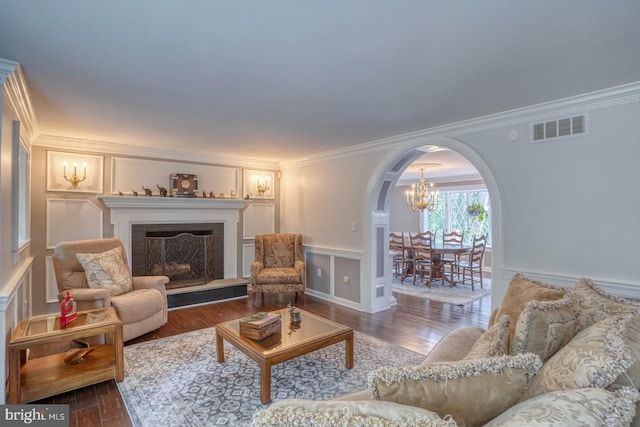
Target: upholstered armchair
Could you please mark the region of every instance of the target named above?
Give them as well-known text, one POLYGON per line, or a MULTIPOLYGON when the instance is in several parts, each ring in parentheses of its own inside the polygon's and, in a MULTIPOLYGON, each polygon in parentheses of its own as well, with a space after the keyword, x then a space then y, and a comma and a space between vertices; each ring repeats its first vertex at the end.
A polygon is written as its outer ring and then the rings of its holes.
POLYGON ((256 294, 261 294, 263 301, 265 293, 288 293, 295 292, 296 302, 299 294, 303 299, 306 283, 306 274, 303 253, 302 236, 298 234, 264 234, 255 236, 255 259, 251 266, 251 279, 252 299, 255 304, 256 294))
POLYGON ((54 247, 53 262, 60 300, 65 297, 67 288, 76 302, 77 310, 82 310, 113 306, 123 324, 123 339, 126 341, 155 330, 167 322, 167 302, 165 284, 169 282, 169 278, 165 276, 148 276, 132 277, 127 261, 126 252, 121 241, 114 238, 105 239, 61 242, 54 247))

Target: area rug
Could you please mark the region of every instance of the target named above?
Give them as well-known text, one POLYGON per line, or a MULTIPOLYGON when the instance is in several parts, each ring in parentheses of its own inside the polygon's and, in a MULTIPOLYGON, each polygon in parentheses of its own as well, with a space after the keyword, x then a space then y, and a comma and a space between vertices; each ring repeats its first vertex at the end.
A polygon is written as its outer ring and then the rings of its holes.
MULTIPOLYGON (((254 413, 268 406, 260 403, 260 382, 258 365, 226 342, 224 347, 226 362, 220 363, 216 360, 215 327, 124 347, 125 380, 117 384, 132 422, 134 426, 249 426, 254 413)), ((384 342, 356 331, 355 338, 354 369, 345 369, 345 342, 339 343, 272 367, 272 402, 289 398, 323 400, 347 393, 366 389, 367 372, 382 366, 414 365, 423 361, 425 356, 384 342)))
POLYGON ((432 283, 430 288, 426 287, 424 283, 417 281, 415 287, 412 283, 412 277, 410 276, 401 283, 398 279, 394 279, 392 288, 394 292, 400 293, 417 297, 450 304, 462 306, 469 304, 491 293, 491 284, 489 279, 483 279, 483 289, 479 284, 475 286, 475 291, 472 291, 470 286, 462 285, 451 287, 448 283, 444 284, 439 280, 432 283))

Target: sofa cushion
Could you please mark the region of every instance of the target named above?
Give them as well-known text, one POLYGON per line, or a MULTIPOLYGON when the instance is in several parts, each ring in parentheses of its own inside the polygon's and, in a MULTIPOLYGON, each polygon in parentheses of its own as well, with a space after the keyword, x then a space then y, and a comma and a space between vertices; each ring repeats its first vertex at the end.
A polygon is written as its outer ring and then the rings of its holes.
POLYGON ((294 268, 265 268, 257 275, 256 282, 258 284, 301 284, 301 276, 299 271, 294 268))
POLYGON ((492 326, 494 322, 502 316, 506 314, 512 319, 512 323, 510 327, 510 338, 512 339, 515 332, 515 326, 524 303, 534 300, 538 301, 549 300, 557 300, 562 298, 565 294, 565 289, 558 286, 527 278, 518 272, 512 278, 506 290, 502 301, 500 305, 492 314, 491 322, 488 326, 492 326))
POLYGON ((553 391, 591 387, 599 387, 604 388, 615 382, 619 376, 624 374, 634 361, 628 349, 627 338, 631 323, 638 320, 634 313, 627 313, 605 319, 579 332, 567 345, 562 348, 545 363, 539 375, 532 380, 524 396, 525 399, 553 391))
POLYGON ((131 291, 133 287, 131 275, 129 270, 123 259, 120 246, 119 247, 100 253, 79 253, 75 255, 85 271, 87 278, 87 283, 90 288, 105 289, 109 292, 110 296, 116 296, 131 291))
POLYGON ((550 392, 522 402, 510 408, 488 423, 485 427, 552 427, 561 426, 565 427, 600 426, 618 426, 629 425, 634 415, 636 408, 636 403, 640 398, 639 392, 630 386, 615 392, 611 392, 600 388, 588 388, 550 392))
POLYGON ((297 399, 289 399, 273 403, 270 407, 255 414, 253 418, 253 426, 257 427, 288 426, 315 426, 319 427, 350 426, 377 426, 400 427, 411 426, 456 427, 456 422, 449 418, 443 421, 436 413, 423 409, 390 402, 384 402, 368 400, 356 401, 313 401, 297 399))
POLYGON ((163 310, 166 303, 165 298, 160 291, 153 289, 137 289, 122 295, 116 296, 111 298, 111 304, 116 311, 121 321, 125 324, 130 324, 144 320, 163 310))
POLYGON ((569 297, 553 301, 532 301, 525 303, 517 322, 511 346, 511 354, 526 353, 534 353, 539 355, 544 363, 562 347, 566 345, 575 335, 576 317, 573 307, 573 302, 569 297))
POLYGON ((467 326, 454 329, 439 340, 433 349, 429 352, 422 365, 440 362, 447 362, 461 360, 467 355, 475 343, 484 333, 486 329, 476 326, 467 326))
POLYGON ((640 311, 640 303, 636 302, 614 295, 608 293, 598 286, 591 280, 587 278, 583 278, 567 293, 574 303, 574 308, 577 318, 577 332, 592 325, 597 322, 610 316, 630 311, 640 311))
POLYGON ((532 353, 526 355, 491 357, 408 367, 380 368, 368 373, 368 385, 374 399, 389 401, 422 408, 435 412, 441 417, 449 415, 460 425, 471 426, 482 425, 518 402, 523 391, 530 380, 539 370, 542 364, 540 358, 532 353))
POLYGON ((486 331, 475 343, 464 359, 469 359, 485 357, 501 356, 509 353, 509 341, 511 318, 507 315, 503 315, 500 320, 486 331))

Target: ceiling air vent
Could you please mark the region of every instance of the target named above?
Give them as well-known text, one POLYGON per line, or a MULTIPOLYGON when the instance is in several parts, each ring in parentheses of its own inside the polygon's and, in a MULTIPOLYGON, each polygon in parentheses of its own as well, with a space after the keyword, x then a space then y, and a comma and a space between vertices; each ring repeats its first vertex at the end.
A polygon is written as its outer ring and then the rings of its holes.
POLYGON ((585 115, 571 117, 537 123, 532 125, 532 142, 537 142, 553 140, 587 133, 587 116, 585 115))

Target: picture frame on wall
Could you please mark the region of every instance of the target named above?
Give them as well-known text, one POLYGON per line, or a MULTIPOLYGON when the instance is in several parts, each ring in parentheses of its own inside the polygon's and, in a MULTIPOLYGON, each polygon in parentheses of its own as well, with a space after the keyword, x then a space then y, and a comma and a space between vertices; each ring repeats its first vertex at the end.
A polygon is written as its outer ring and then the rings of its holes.
POLYGON ((105 156, 47 150, 47 191, 58 192, 93 193, 103 193, 104 157, 105 156), (72 184, 74 173, 78 181, 76 187, 72 184))

